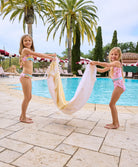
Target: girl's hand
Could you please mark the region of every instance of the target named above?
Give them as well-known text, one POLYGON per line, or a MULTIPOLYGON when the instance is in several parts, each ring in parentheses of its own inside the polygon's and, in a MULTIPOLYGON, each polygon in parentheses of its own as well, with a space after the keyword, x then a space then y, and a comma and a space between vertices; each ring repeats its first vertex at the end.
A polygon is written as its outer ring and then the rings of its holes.
POLYGON ((91 61, 90 64, 92 65, 96 65, 96 62, 95 61, 91 61))

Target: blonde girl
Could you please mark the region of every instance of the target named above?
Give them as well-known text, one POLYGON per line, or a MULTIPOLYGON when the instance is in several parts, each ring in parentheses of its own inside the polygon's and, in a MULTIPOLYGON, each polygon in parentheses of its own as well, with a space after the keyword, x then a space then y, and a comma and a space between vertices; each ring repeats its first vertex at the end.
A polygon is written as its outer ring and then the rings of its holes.
POLYGON ((111 124, 107 124, 106 123, 105 128, 112 129, 117 129, 119 127, 119 123, 117 110, 115 104, 116 106, 116 103, 119 99, 121 95, 125 90, 124 80, 122 66, 122 53, 120 48, 119 47, 115 47, 110 51, 109 55, 109 59, 110 63, 105 62, 101 62, 95 61, 90 62, 91 65, 98 65, 106 68, 100 69, 102 68, 97 68, 97 71, 101 73, 111 70, 109 74, 111 78, 112 79, 114 84, 114 88, 111 99, 109 105, 109 106, 111 110, 112 118, 112 122, 111 124))
POLYGON ((23 68, 23 70, 20 76, 20 81, 22 85, 23 95, 24 93, 24 98, 22 104, 21 110, 22 110, 20 117, 20 121, 26 123, 33 123, 32 119, 27 117, 26 114, 27 108, 30 101, 32 97, 32 84, 31 80, 33 71, 33 65, 34 57, 46 58, 51 60, 55 60, 55 58, 56 54, 48 54, 36 53, 34 47, 33 41, 31 36, 27 34, 21 37, 20 44, 19 52, 20 56, 19 62, 21 67, 23 68))

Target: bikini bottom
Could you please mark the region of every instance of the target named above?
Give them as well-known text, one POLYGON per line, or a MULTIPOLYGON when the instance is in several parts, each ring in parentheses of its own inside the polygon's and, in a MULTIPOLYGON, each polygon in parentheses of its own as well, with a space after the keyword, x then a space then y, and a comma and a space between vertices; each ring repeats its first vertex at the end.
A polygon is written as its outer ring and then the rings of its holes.
POLYGON ((20 80, 22 77, 31 79, 32 77, 32 75, 23 73, 20 74, 20 80))

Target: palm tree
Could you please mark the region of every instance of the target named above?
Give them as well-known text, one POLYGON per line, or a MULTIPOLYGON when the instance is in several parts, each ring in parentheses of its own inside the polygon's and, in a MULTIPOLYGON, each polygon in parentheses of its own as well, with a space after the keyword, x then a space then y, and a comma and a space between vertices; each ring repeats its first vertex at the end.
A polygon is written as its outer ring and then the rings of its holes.
POLYGON ((95 13, 97 9, 96 6, 94 6, 92 1, 88 0, 57 0, 56 6, 60 8, 60 10, 56 9, 54 13, 55 13, 56 21, 53 17, 49 16, 48 21, 48 23, 50 23, 47 30, 47 39, 48 39, 50 34, 54 29, 53 38, 54 40, 55 35, 59 28, 60 26, 61 30, 59 39, 59 43, 61 43, 61 40, 64 35, 65 30, 67 34, 67 37, 66 44, 68 44, 68 57, 69 63, 68 68, 68 72, 71 72, 71 53, 72 37, 75 44, 76 39, 75 26, 78 22, 79 28, 79 29, 81 36, 83 42, 84 38, 84 34, 88 35, 87 36, 88 41, 93 43, 93 41, 95 38, 94 32, 93 29, 95 28, 96 31, 96 26, 97 24, 96 19, 98 18, 95 13), (73 38, 72 36, 73 34, 73 38))
POLYGON ((12 0, 4 1, 6 0, 1 0, 1 12, 4 16, 3 15, 3 19, 10 13, 11 13, 10 20, 13 21, 14 21, 17 16, 19 16, 19 20, 20 22, 23 17, 23 29, 25 33, 25 24, 27 24, 28 30, 28 35, 29 33, 32 37, 32 24, 33 24, 35 20, 36 25, 37 24, 37 20, 36 13, 39 15, 43 22, 44 22, 43 14, 44 15, 46 16, 53 13, 54 4, 53 0, 12 0))

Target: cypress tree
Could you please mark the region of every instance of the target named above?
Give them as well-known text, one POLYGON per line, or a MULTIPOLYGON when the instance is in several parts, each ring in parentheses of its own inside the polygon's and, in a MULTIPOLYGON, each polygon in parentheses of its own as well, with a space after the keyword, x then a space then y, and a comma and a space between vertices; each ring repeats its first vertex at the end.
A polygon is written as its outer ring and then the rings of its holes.
POLYGON ((94 50, 94 53, 93 60, 98 61, 103 61, 103 54, 102 41, 102 35, 101 28, 99 25, 97 32, 96 38, 96 42, 94 50))
POLYGON ((75 63, 80 61, 80 54, 81 56, 80 47, 80 31, 77 23, 76 28, 76 36, 74 38, 75 42, 73 42, 72 53, 72 73, 76 75, 78 72, 77 71, 82 67, 78 64, 75 63))
POLYGON ((138 53, 138 41, 137 43, 135 52, 138 53))
POLYGON ((112 42, 110 46, 110 51, 113 47, 117 47, 117 40, 118 42, 117 37, 117 31, 115 30, 113 34, 112 42))

